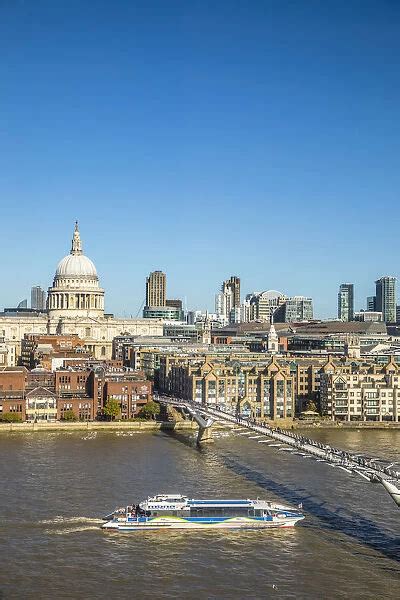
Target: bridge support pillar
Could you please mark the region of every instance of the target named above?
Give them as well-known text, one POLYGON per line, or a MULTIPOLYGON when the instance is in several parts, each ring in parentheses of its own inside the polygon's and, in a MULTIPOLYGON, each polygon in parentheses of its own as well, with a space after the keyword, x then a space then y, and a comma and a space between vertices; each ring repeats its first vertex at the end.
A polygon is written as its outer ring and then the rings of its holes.
POLYGON ((211 426, 206 427, 202 427, 200 424, 199 427, 197 439, 197 444, 199 445, 206 442, 211 442, 215 441, 213 439, 211 426))

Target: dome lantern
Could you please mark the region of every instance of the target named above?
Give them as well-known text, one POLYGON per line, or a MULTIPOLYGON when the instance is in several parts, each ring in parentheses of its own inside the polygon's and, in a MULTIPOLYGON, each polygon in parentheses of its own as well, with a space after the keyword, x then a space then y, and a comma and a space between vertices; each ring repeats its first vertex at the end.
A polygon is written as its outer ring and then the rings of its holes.
POLYGON ((78 221, 75 222, 74 234, 73 234, 71 250, 70 254, 73 255, 82 255, 83 253, 82 248, 82 244, 79 231, 78 225, 78 221))

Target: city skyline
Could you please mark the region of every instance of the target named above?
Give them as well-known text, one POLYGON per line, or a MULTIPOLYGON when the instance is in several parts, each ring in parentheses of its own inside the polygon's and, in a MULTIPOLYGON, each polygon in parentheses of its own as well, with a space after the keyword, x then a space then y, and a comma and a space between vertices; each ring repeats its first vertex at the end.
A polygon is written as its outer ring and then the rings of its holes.
POLYGON ((375 291, 371 281, 386 274, 399 277, 400 255, 396 236, 390 235, 380 207, 384 207, 394 229, 400 220, 397 192, 400 182, 398 120, 399 91, 396 57, 399 53, 398 6, 365 2, 362 11, 341 1, 333 5, 271 6, 256 2, 249 7, 222 3, 214 7, 176 4, 135 7, 123 1, 117 9, 102 1, 95 11, 78 3, 54 3, 44 0, 32 10, 24 3, 5 3, 0 26, 0 48, 4 57, 2 107, 4 124, 0 144, 4 177, 0 181, 3 233, 0 243, 2 262, 3 304, 8 305, 26 297, 33 283, 47 288, 54 272, 54 258, 66 254, 65 234, 77 217, 85 234, 88 253, 98 264, 103 284, 109 291, 106 310, 119 314, 136 314, 143 298, 143 281, 148 272, 159 269, 168 273, 171 297, 187 297, 188 306, 212 309, 215 287, 233 272, 241 277, 243 290, 273 289, 314 298, 316 317, 335 316, 337 288, 342 281, 355 281, 356 309, 375 291), (372 243, 384 235, 384 243, 372 243))
MULTIPOLYGON (((239 289, 241 285, 241 301, 243 302, 246 296, 256 291, 259 293, 277 289, 277 286, 261 288, 260 285, 254 287, 252 291, 243 287, 242 282, 247 280, 245 277, 230 274, 230 275, 225 274, 225 278, 235 279, 238 276, 239 289)), ((368 310, 368 304, 369 296, 361 297, 359 293, 357 295, 357 281, 352 284, 339 284, 340 288, 347 285, 354 286, 353 290, 354 296, 354 311, 368 310)), ((191 306, 187 301, 187 294, 182 294, 181 298, 185 300, 189 310, 206 310, 211 313, 215 313, 215 292, 204 306, 199 305, 191 306)), ((337 292, 333 299, 336 304, 332 314, 327 316, 318 314, 315 308, 319 304, 319 300, 318 296, 311 296, 314 306, 314 319, 326 319, 334 320, 338 318, 337 311, 337 292)), ((136 312, 141 313, 141 309, 146 304, 147 288, 149 281, 149 274, 144 276, 142 284, 142 298, 138 300, 139 310, 136 312)), ((17 306, 23 297, 23 293, 19 299, 16 298, 7 304, 3 302, 4 292, 0 300, 0 310, 6 307, 17 306)), ((160 274, 164 277, 164 287, 165 285, 165 277, 168 276, 168 286, 170 281, 170 277, 168 271, 159 269, 150 272, 150 276, 160 274)), ((134 311, 131 312, 127 311, 120 313, 108 309, 109 302, 106 298, 106 312, 112 313, 118 316, 135 315, 134 311)), ((34 286, 30 286, 31 291, 36 287, 43 287, 45 294, 51 287, 51 280, 54 274, 53 268, 53 274, 47 284, 40 285, 36 282, 34 286)), ((379 279, 392 278, 397 279, 394 275, 379 275, 379 279)), ((107 296, 113 296, 113 289, 107 289, 107 296)), ((375 277, 370 282, 370 287, 376 284, 375 277)), ((280 290, 286 295, 287 285, 280 290)), ((400 300, 395 295, 395 308, 400 300)), ((102 282, 104 279, 100 270, 99 275, 102 282)), ((292 297, 302 296, 293 292, 292 297)), ((178 294, 171 293, 172 296, 178 297, 178 294)), ((224 284, 228 283, 229 279, 225 279, 224 284)), ((78 222, 76 220, 75 230, 78 222)), ((86 254, 91 254, 85 251, 86 254)), ((165 288, 163 293, 165 294, 165 288)))

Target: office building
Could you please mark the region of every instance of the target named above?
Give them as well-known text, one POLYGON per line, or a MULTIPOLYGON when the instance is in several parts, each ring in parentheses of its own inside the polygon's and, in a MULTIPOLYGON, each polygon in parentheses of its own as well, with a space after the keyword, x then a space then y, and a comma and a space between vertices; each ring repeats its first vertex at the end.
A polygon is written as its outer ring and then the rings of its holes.
POLYGON ((338 319, 341 321, 352 321, 354 318, 354 284, 345 283, 340 285, 339 289, 338 298, 338 319))
POLYGON ((166 307, 166 276, 164 272, 158 271, 154 271, 147 277, 146 282, 146 307, 166 307))
POLYGON ((182 300, 178 299, 166 299, 166 307, 169 308, 173 308, 177 311, 178 315, 178 320, 183 321, 184 319, 184 312, 182 302, 182 300))
POLYGON ((273 290, 270 290, 259 293, 255 293, 249 300, 250 308, 250 321, 259 321, 270 322, 275 316, 276 311, 283 305, 285 304, 287 297, 280 292, 273 290))
POLYGON ((231 290, 232 296, 232 304, 231 308, 236 307, 240 307, 240 278, 236 276, 231 276, 228 280, 224 281, 222 285, 222 293, 226 293, 231 290))
POLYGON ((382 313, 384 322, 389 323, 396 323, 396 277, 386 276, 379 279, 375 282, 376 286, 376 305, 375 310, 382 313))
POLYGON ((373 311, 365 311, 361 310, 354 313, 354 320, 356 321, 369 322, 381 322, 382 320, 382 314, 381 312, 373 311))
POLYGON ((371 312, 375 312, 376 310, 376 297, 374 296, 369 296, 368 298, 367 296, 366 307, 367 311, 371 312))
POLYGON ((173 307, 167 306, 145 306, 143 310, 143 319, 153 319, 167 321, 183 321, 183 313, 181 309, 173 307))
POLYGON ((31 289, 31 308, 42 311, 46 309, 46 292, 39 286, 33 286, 31 289))
MULTIPOLYGON (((282 311, 284 314, 284 322, 290 323, 291 322, 300 322, 311 321, 313 318, 313 304, 312 299, 302 296, 293 296, 295 297, 288 298, 282 306, 282 309, 278 309, 278 313, 282 311)), ((278 317, 273 319, 279 322, 278 317)))
POLYGON ((228 322, 232 322, 232 320, 237 318, 240 311, 240 278, 236 276, 231 276, 230 279, 226 280, 222 283, 221 290, 215 297, 215 311, 218 316, 224 318, 228 322), (235 311, 235 309, 239 309, 239 312, 235 311))

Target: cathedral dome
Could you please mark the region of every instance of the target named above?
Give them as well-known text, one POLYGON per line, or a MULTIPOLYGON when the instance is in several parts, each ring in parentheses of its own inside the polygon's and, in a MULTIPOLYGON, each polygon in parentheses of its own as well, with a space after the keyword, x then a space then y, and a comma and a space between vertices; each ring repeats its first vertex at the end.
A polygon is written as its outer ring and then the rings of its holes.
POLYGON ((82 244, 78 227, 78 223, 76 223, 73 236, 71 250, 70 254, 64 257, 58 264, 55 275, 55 280, 63 279, 86 278, 91 280, 98 279, 97 272, 94 264, 88 257, 83 254, 82 248, 82 244))
POLYGON ((100 287, 96 267, 90 259, 83 254, 82 245, 78 226, 76 222, 73 236, 70 254, 64 257, 58 264, 52 286, 48 292, 47 306, 50 317, 61 318, 91 317, 96 318, 104 316, 104 290, 100 287))
POLYGON ((82 254, 79 255, 75 254, 69 254, 60 261, 57 267, 55 275, 56 278, 67 278, 84 277, 97 278, 97 272, 94 264, 89 258, 82 254))

